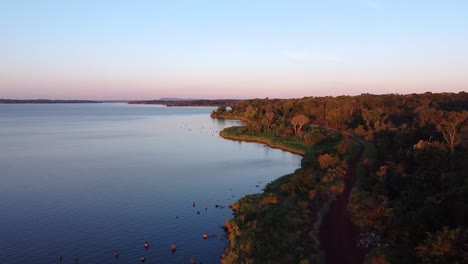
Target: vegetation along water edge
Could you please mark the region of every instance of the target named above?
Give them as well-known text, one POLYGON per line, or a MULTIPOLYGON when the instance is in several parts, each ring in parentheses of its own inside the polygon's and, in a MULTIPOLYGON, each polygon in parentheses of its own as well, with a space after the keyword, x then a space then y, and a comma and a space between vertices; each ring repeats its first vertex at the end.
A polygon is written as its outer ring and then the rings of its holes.
POLYGON ((467 245, 468 179, 468 93, 462 92, 456 94, 444 94, 376 95, 364 94, 357 96, 325 97, 306 97, 299 99, 259 99, 245 100, 220 107, 210 115, 214 118, 240 119, 246 122, 245 126, 227 128, 219 133, 226 139, 258 142, 303 155, 301 168, 268 184, 261 194, 246 195, 231 206, 236 216, 225 223, 230 242, 222 259, 222 263, 337 263, 340 259, 332 256, 339 255, 349 263, 429 263, 435 261, 442 263, 462 263, 467 261, 468 253, 467 245), (345 240, 342 246, 332 240, 345 240), (341 222, 333 223, 338 217, 341 222))

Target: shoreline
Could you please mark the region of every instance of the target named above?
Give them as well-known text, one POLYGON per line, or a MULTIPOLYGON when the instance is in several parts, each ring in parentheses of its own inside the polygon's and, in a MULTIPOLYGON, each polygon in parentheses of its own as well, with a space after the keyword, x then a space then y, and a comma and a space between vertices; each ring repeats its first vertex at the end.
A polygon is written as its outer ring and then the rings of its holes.
MULTIPOLYGON (((346 168, 346 175, 343 180, 345 190, 340 194, 334 197, 327 197, 320 207, 315 210, 316 217, 315 220, 311 223, 313 227, 310 234, 310 238, 313 242, 315 251, 310 254, 310 258, 314 259, 314 262, 318 261, 320 263, 333 263, 333 258, 330 258, 330 248, 329 241, 325 239, 323 235, 327 232, 330 227, 323 221, 329 220, 331 214, 330 210, 336 206, 337 201, 345 197, 349 200, 349 194, 352 187, 353 189, 353 181, 355 172, 355 168, 353 166, 346 168), (327 253, 326 247, 329 249, 327 253)), ((285 142, 281 143, 272 142, 276 138, 268 138, 268 134, 264 134, 264 138, 254 135, 244 134, 240 131, 236 131, 236 126, 226 128, 219 132, 220 136, 225 139, 242 142, 249 142, 263 144, 268 147, 279 149, 295 154, 300 155, 304 158, 309 151, 305 150, 299 150, 292 147, 288 147, 285 142)), ((349 165, 356 162, 362 154, 362 148, 359 153, 348 158, 347 164, 349 165)), ((348 255, 354 255, 351 257, 353 261, 358 259, 362 261, 363 257, 361 252, 353 252, 353 254, 345 254, 348 255)), ((340 134, 344 140, 353 141, 349 136, 332 129, 330 131, 340 134)), ((225 228, 230 237, 232 227, 227 223, 231 220, 227 220, 225 224, 225 228)), ((245 120, 234 118, 229 118, 232 120, 240 120, 249 123, 245 120)), ((347 217, 343 217, 342 221, 351 220, 347 217)), ((346 206, 340 209, 345 212, 346 206)), ((272 182, 277 180, 284 176, 280 176, 272 182)), ((236 203, 242 199, 245 197, 241 197, 236 203)), ((311 144, 308 148, 313 148, 311 144)), ((265 195, 265 190, 261 193, 265 195)), ((236 213, 237 208, 235 208, 234 213, 236 213)), ((336 236, 336 232, 332 232, 336 236)), ((231 263, 229 262, 222 262, 223 263, 231 263)))
MULTIPOLYGON (((325 262, 324 256, 326 255, 320 235, 322 232, 324 218, 328 214, 331 204, 337 199, 332 197, 328 197, 316 213, 316 220, 310 223, 313 227, 310 234, 310 238, 314 245, 313 247, 316 251, 309 256, 321 263, 325 262)), ((245 142, 263 144, 264 146, 289 152, 301 156, 301 164, 303 158, 307 155, 307 151, 292 148, 280 143, 273 143, 271 139, 252 136, 244 134, 227 134, 237 127, 235 126, 225 128, 218 133, 223 139, 241 142, 245 142)), ((222 264, 226 264, 231 262, 225 262, 225 257, 228 252, 227 250, 232 242, 230 237, 234 227, 229 222, 235 219, 235 216, 226 220, 223 226, 226 232, 229 243, 225 250, 224 254, 221 261, 222 264)), ((237 120, 248 124, 249 120, 243 118, 225 117, 211 117, 213 118, 231 120, 237 120)), ((245 196, 238 199, 233 205, 232 209, 234 215, 237 215, 238 208, 235 204, 247 196, 245 196)), ((281 175, 272 182, 275 182, 286 175, 281 175)), ((261 195, 266 194, 265 190, 263 190, 261 195)), ((302 165, 298 168, 302 170, 302 165)), ((307 147, 313 148, 312 145, 307 147)), ((295 174, 293 170, 292 174, 295 174)))
MULTIPOLYGON (((223 138, 229 140, 241 142, 247 142, 263 144, 271 148, 278 149, 285 151, 302 156, 303 157, 307 154, 303 151, 293 149, 283 145, 277 144, 272 143, 271 140, 267 139, 255 138, 248 138, 248 136, 243 137, 241 136, 227 135, 225 131, 223 130, 219 132, 219 135, 223 138)), ((236 119, 231 119, 234 120, 238 120, 236 119)))
POLYGON ((52 99, 0 99, 0 104, 10 105, 13 104, 98 104, 103 103, 102 101, 88 100, 64 100, 58 99, 60 100, 52 99))

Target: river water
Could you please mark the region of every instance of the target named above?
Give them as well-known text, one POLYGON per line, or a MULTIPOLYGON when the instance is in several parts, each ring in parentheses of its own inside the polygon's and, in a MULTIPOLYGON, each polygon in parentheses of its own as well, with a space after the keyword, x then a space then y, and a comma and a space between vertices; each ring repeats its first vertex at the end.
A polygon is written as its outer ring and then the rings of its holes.
POLYGON ((220 226, 233 215, 227 206, 246 194, 257 193, 269 182, 282 175, 293 172, 300 164, 300 156, 254 143, 240 143, 219 138, 218 132, 226 126, 240 125, 238 121, 213 120, 208 115, 214 108, 172 107, 102 103, 104 104, 34 104, 0 105, 0 263, 59 263, 59 256, 63 256, 63 263, 74 263, 74 256, 79 256, 79 263, 137 263, 143 255, 148 263, 190 263, 191 256, 199 263, 218 263, 227 241, 220 226), (203 232, 213 236, 206 240, 202 238, 203 232), (144 249, 144 240, 150 243, 149 250, 144 249), (171 244, 175 244, 178 250, 171 253, 171 244), (114 258, 114 250, 119 250, 119 258, 114 258))

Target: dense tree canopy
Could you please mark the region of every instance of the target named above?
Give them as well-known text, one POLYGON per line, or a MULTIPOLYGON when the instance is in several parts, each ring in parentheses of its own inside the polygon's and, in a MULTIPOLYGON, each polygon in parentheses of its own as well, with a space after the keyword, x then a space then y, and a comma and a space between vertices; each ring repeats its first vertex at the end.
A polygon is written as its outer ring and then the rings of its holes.
MULTIPOLYGON (((361 230, 374 232, 380 235, 389 245, 387 253, 402 262, 429 262, 435 259, 440 262, 460 263, 468 261, 468 236, 466 227, 468 223, 468 123, 468 92, 435 94, 431 93, 402 95, 395 94, 379 95, 363 94, 359 96, 321 97, 306 97, 299 99, 261 99, 243 100, 233 105, 231 110, 219 109, 212 113, 212 117, 238 118, 247 122, 247 131, 271 133, 285 137, 297 137, 309 144, 314 144, 324 139, 323 127, 345 130, 363 138, 375 151, 367 156, 362 166, 363 173, 354 187, 349 208, 355 222, 361 230)), ((340 163, 333 154, 322 153, 317 168, 329 169, 340 163)), ((284 190, 295 190, 301 188, 291 185, 284 185, 284 190)), ((333 175, 324 179, 333 179, 333 175)))

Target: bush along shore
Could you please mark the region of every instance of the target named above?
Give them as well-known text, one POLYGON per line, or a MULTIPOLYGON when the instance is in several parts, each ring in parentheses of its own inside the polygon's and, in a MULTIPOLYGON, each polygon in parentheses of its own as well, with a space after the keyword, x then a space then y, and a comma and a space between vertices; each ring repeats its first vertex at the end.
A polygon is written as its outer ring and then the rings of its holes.
POLYGON ((306 97, 299 99, 259 99, 245 100, 220 107, 210 115, 214 118, 238 119, 245 122, 245 126, 227 128, 219 133, 225 139, 258 142, 302 155, 301 168, 268 184, 263 193, 246 196, 231 205, 235 217, 224 224, 230 240, 221 263, 468 263, 468 217, 468 177, 468 93, 459 93, 394 95, 370 95, 331 97, 306 97))

